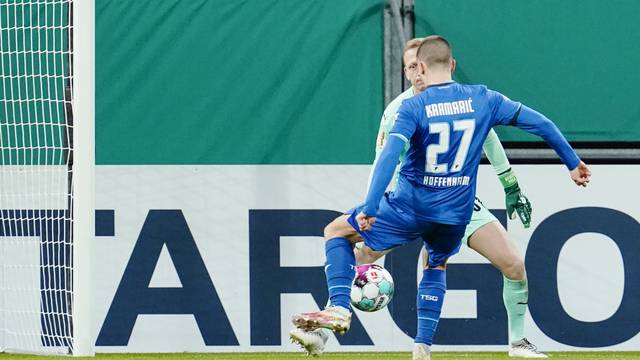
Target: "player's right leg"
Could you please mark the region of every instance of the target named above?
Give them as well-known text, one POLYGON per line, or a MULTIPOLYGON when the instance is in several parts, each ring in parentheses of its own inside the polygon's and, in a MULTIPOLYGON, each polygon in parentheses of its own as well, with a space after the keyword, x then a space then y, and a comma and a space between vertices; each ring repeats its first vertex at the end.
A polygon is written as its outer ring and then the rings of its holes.
POLYGON ((361 210, 362 206, 350 210, 348 215, 342 215, 330 223, 325 229, 325 248, 326 260, 325 271, 329 293, 330 306, 319 312, 298 314, 293 316, 293 322, 296 327, 308 331, 320 328, 326 328, 336 332, 343 333, 349 329, 351 317, 350 306, 350 296, 352 283, 355 272, 355 259, 352 244, 364 240, 366 245, 374 251, 383 251, 404 244, 417 238, 419 233, 409 229, 416 224, 389 204, 389 199, 385 196, 381 201, 375 224, 373 228, 365 232, 359 230, 355 217, 361 210))
MULTIPOLYGON (((296 327, 288 333, 291 341, 299 345, 311 356, 320 356, 324 352, 324 348, 328 340, 330 334, 330 330, 325 328, 321 328, 310 331, 305 331, 296 327)), ((361 242, 356 245, 354 250, 356 262, 357 265, 373 263, 390 251, 376 251, 361 242)), ((328 301, 327 306, 331 305, 328 301)))
POLYGON ((329 295, 329 306, 318 312, 295 314, 292 319, 295 326, 307 332, 319 328, 326 328, 336 332, 343 333, 349 330, 351 320, 350 299, 351 288, 354 275, 355 259, 353 248, 354 243, 362 241, 361 237, 348 221, 349 215, 341 215, 324 228, 325 241, 325 252, 326 258, 325 271, 329 295))

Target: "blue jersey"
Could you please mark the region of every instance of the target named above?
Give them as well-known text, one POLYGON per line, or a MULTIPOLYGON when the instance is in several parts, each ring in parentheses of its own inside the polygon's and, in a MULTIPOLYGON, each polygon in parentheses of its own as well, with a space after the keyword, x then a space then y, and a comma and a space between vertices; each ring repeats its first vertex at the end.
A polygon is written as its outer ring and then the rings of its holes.
MULTIPOLYGON (((478 167, 481 158, 483 142, 492 127, 498 125, 514 125, 541 136, 554 147, 568 167, 572 170, 580 161, 557 128, 544 116, 481 85, 463 85, 452 82, 429 87, 420 94, 404 101, 398 112, 395 124, 389 134, 409 142, 410 146, 400 171, 400 177, 396 190, 391 196, 392 203, 421 220, 447 224, 467 224, 470 219, 474 203, 478 167)), ((370 195, 381 189, 379 184, 376 189, 370 189, 365 210, 367 215, 376 215, 378 198, 370 195)))

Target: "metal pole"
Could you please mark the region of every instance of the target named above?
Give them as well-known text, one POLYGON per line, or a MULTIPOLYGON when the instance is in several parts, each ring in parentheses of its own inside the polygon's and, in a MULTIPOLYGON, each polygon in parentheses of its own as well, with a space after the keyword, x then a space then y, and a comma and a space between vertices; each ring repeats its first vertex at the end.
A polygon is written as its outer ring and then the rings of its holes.
POLYGON ((413 37, 414 31, 414 0, 388 0, 384 10, 384 100, 386 105, 411 85, 404 79, 402 56, 402 51, 407 40, 413 37))

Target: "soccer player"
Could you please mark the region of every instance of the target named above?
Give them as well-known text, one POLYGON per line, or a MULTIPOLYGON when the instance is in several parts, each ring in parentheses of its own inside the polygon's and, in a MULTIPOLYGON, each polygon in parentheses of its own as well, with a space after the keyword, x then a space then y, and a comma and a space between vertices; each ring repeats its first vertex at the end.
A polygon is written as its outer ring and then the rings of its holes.
MULTIPOLYGON (((508 238, 506 230, 484 205, 476 198, 470 223, 467 227, 462 242, 485 257, 503 273, 503 301, 508 315, 509 331, 509 356, 527 358, 543 358, 547 357, 525 338, 524 333, 525 316, 528 299, 528 289, 524 261, 508 238)), ((506 205, 509 217, 513 219, 517 212, 526 229, 530 224, 531 206, 526 198, 521 192, 515 175, 511 169, 504 150, 496 133, 491 129, 483 145, 483 149, 506 191, 506 205)), ((412 86, 393 100, 384 111, 381 121, 376 143, 376 153, 375 166, 391 129, 395 122, 395 116, 403 100, 410 98, 423 90, 425 86, 417 75, 417 51, 422 38, 408 40, 403 51, 404 73, 412 86)), ((296 328, 290 332, 291 339, 302 346, 310 355, 321 355, 328 338, 328 330, 323 328, 315 330, 311 333, 296 328)), ((372 263, 389 251, 374 251, 364 245, 356 248, 356 264, 372 263)), ((393 179, 393 186, 400 175, 397 167, 393 179)), ((426 267, 426 252, 423 248, 422 253, 423 263, 426 267)), ((407 149, 406 145, 400 156, 402 162, 407 149)), ((373 175, 373 170, 370 175, 370 180, 373 175)))
POLYGON ((375 169, 365 203, 338 217, 325 228, 326 277, 331 304, 320 312, 295 314, 292 320, 297 327, 306 330, 313 330, 320 327, 343 333, 349 329, 351 320, 350 294, 355 262, 352 244, 362 241, 373 251, 384 251, 419 238, 424 239, 428 252, 428 264, 418 288, 417 303, 418 326, 413 353, 413 360, 430 359, 430 347, 439 319, 444 295, 446 290, 445 267, 448 258, 458 252, 466 227, 470 220, 475 196, 475 185, 482 145, 492 126, 505 125, 516 126, 541 137, 553 148, 570 171, 571 178, 579 186, 586 186, 592 173, 578 157, 554 124, 541 114, 527 107, 481 85, 462 85, 452 81, 451 74, 455 67, 449 43, 441 36, 431 36, 424 39, 418 49, 418 75, 426 87, 422 93, 403 102, 375 169), (411 144, 401 168, 396 191, 384 194, 406 143, 411 144))

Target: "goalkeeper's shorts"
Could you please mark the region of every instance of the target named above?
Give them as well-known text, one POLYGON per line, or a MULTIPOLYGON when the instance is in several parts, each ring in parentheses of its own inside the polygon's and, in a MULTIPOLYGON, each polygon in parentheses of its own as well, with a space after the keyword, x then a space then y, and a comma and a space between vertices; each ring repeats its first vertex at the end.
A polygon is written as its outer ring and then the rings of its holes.
POLYGON ((499 220, 484 206, 480 200, 476 196, 474 203, 474 207, 471 219, 465 230, 464 236, 462 240, 463 243, 468 246, 468 240, 471 235, 477 230, 481 227, 489 223, 495 221, 499 220))

